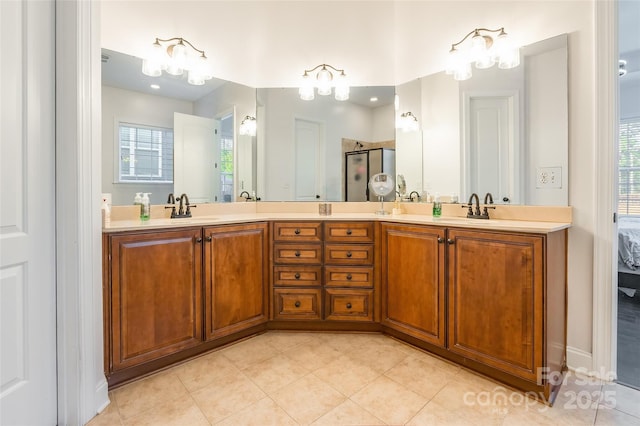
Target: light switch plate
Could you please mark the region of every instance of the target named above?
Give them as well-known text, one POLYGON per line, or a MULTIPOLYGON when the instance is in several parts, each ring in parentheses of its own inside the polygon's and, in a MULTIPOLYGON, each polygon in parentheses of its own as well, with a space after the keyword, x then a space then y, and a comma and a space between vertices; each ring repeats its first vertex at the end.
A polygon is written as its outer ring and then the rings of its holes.
POLYGON ((538 167, 536 175, 536 188, 562 188, 562 167, 538 167))

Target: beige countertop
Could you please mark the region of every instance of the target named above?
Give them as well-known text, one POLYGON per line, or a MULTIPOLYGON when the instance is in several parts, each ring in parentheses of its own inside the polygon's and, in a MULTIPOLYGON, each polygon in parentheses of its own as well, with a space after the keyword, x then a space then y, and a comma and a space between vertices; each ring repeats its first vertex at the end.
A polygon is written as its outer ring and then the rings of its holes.
POLYGON ((189 218, 173 219, 165 217, 156 218, 146 221, 118 217, 102 229, 106 233, 155 229, 167 229, 184 227, 207 226, 265 221, 307 221, 314 220, 337 221, 376 221, 464 228, 533 233, 550 233, 571 227, 571 222, 555 221, 521 220, 494 218, 488 220, 467 218, 463 216, 443 216, 436 218, 427 214, 391 214, 381 215, 370 212, 335 212, 330 215, 320 215, 316 213, 302 212, 230 212, 221 212, 210 214, 205 214, 189 218))

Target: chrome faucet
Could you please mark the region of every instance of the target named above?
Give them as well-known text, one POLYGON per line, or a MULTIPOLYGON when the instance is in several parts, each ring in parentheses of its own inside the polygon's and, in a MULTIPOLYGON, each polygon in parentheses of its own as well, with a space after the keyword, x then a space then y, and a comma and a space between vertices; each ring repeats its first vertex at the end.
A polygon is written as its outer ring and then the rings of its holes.
POLYGON ((417 195, 416 196, 415 201, 419 201, 420 200, 420 196, 418 192, 417 191, 413 191, 409 194, 409 198, 412 202, 414 201, 413 194, 417 195))

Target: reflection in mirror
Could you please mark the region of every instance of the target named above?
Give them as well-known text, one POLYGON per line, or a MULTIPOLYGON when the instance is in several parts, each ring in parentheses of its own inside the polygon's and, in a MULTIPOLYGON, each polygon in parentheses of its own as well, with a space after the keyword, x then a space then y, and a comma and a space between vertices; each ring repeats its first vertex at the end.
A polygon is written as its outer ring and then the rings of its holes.
MULTIPOLYGON (((347 178, 345 174, 347 152, 381 149, 392 150, 395 146, 394 121, 394 87, 390 86, 375 87, 351 87, 349 101, 338 101, 328 96, 318 96, 312 101, 301 101, 296 88, 259 88, 257 92, 258 114, 258 153, 259 193, 264 201, 299 201, 310 200, 344 201, 346 196, 347 178), (378 101, 371 101, 374 96, 378 101)), ((369 176, 362 175, 363 180, 367 183, 369 176)))
POLYGON ((511 70, 503 70, 496 67, 474 71, 472 79, 458 82, 443 72, 427 76, 397 87, 401 111, 410 110, 418 117, 423 134, 423 181, 422 190, 432 195, 438 192, 446 201, 459 194, 460 202, 466 202, 472 193, 478 193, 482 199, 489 191, 496 202, 532 205, 568 205, 568 171, 567 38, 565 34, 521 48, 522 66, 511 70))
POLYGON ((188 193, 191 202, 235 201, 242 190, 252 195, 256 190, 256 136, 238 134, 241 119, 246 116, 255 116, 255 88, 214 78, 201 87, 187 84, 184 76, 147 77, 141 73, 141 58, 103 49, 102 80, 102 192, 112 194, 112 205, 131 205, 136 192, 150 192, 151 204, 164 204, 169 193, 188 193), (121 136, 123 124, 130 136, 125 142, 121 136), (158 84, 159 88, 151 88, 150 84, 158 84))

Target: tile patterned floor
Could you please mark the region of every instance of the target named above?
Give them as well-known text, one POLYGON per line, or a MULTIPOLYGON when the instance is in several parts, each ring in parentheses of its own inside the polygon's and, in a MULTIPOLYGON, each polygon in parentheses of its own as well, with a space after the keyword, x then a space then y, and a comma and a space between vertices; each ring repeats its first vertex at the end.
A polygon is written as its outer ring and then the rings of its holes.
POLYGON ((378 334, 357 334, 268 332, 213 352, 110 392, 111 404, 90 422, 90 426, 115 425, 186 425, 443 425, 640 425, 640 391, 570 373, 554 406, 548 407, 488 379, 386 336, 378 334))

